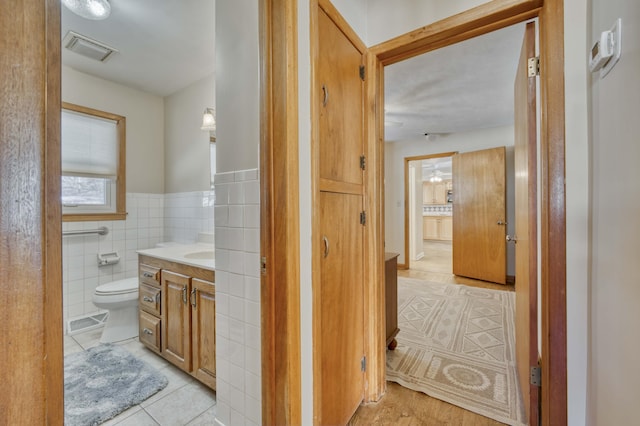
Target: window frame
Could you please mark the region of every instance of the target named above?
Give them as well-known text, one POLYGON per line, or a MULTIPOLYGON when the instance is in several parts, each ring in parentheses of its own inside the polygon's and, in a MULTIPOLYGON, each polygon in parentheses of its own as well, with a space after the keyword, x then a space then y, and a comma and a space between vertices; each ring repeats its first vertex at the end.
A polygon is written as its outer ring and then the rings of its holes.
POLYGON ((63 210, 62 218, 64 222, 89 221, 116 220, 125 220, 127 215, 126 210, 126 117, 112 113, 70 103, 66 102, 62 102, 62 109, 100 118, 115 121, 117 133, 118 158, 117 173, 114 186, 112 185, 111 194, 112 200, 115 194, 115 211, 111 212, 100 211, 96 212, 86 211, 74 213, 68 213, 63 210))

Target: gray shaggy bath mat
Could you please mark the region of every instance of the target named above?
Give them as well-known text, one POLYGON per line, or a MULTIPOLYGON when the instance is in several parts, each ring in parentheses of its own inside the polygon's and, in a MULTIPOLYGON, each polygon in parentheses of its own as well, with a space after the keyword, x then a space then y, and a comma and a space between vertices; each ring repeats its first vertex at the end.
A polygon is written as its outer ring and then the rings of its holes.
POLYGON ((167 378, 145 362, 136 358, 125 349, 117 345, 103 344, 88 350, 67 355, 64 359, 64 388, 65 426, 78 426, 97 425, 110 419, 127 409, 140 403, 167 386, 168 382, 167 378))

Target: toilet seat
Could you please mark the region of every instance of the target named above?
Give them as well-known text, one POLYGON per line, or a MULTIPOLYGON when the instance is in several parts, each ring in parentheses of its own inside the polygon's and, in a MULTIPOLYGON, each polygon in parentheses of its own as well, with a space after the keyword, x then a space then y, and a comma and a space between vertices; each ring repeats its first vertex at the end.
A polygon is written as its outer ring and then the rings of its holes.
POLYGON ((138 278, 136 277, 115 281, 100 285, 95 289, 95 295, 119 295, 133 293, 138 293, 138 278))

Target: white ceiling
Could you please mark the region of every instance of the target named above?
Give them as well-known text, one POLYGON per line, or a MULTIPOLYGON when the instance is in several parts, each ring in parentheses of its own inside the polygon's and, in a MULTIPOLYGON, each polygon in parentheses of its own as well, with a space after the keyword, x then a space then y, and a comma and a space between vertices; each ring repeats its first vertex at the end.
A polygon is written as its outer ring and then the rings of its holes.
POLYGON ((213 73, 215 69, 215 2, 210 0, 186 0, 178 1, 156 0, 110 0, 112 10, 110 18, 100 21, 92 21, 81 18, 62 6, 61 39, 71 30, 116 48, 119 52, 103 63, 82 56, 62 48, 62 63, 77 70, 161 96, 169 95, 213 73))
POLYGON ((518 59, 524 32, 524 23, 513 26, 440 49, 385 67, 385 141, 397 141, 421 138, 425 133, 445 134, 513 124, 513 88, 518 59))

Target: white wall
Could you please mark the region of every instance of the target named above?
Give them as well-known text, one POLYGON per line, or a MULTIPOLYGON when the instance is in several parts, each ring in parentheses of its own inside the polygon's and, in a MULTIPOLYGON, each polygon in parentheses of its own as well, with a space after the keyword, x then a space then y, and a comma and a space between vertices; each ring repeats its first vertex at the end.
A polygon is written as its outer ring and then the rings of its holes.
POLYGON ((80 72, 68 67, 62 66, 62 100, 68 102, 121 115, 126 117, 126 188, 128 193, 164 193, 164 187, 164 105, 163 98, 80 72))
POLYGON ((587 0, 565 0, 565 28, 564 33, 565 51, 565 124, 566 146, 566 234, 567 320, 567 341, 568 413, 569 425, 576 426, 586 425, 587 360, 588 306, 589 232, 588 225, 589 203, 589 156, 588 133, 587 65, 586 56, 590 47, 587 35, 587 0))
POLYGON ((260 66, 258 28, 258 1, 252 0, 216 1, 216 78, 217 148, 215 190, 216 260, 216 289, 218 293, 216 319, 217 402, 216 423, 229 426, 261 424, 261 351, 260 316, 259 227, 260 216, 258 172, 260 132, 260 66))
POLYGON ((258 2, 246 0, 239 1, 216 1, 216 90, 215 97, 217 117, 217 155, 216 173, 258 168, 259 160, 260 122, 260 74, 258 32, 258 2))
POLYGON ((420 259, 424 256, 423 231, 423 188, 422 165, 421 161, 409 162, 410 180, 412 183, 410 192, 413 196, 410 198, 412 221, 410 227, 412 238, 410 245, 410 260, 415 261, 420 259))
MULTIPOLYGON (((514 133, 513 125, 467 132, 440 136, 433 142, 426 143, 423 139, 412 141, 385 143, 385 251, 400 253, 398 262, 404 264, 404 157, 451 152, 469 152, 501 146, 507 146, 507 233, 513 233, 514 215, 513 153, 514 133)), ((515 274, 515 255, 513 247, 508 244, 507 259, 507 272, 510 276, 515 274)))
POLYGON ((595 40, 600 32, 609 28, 617 18, 622 18, 622 55, 620 61, 604 79, 599 79, 599 74, 592 74, 591 91, 591 212, 592 260, 590 285, 588 393, 588 425, 637 424, 638 385, 640 341, 637 337, 637 329, 640 324, 640 288, 638 284, 640 273, 638 258, 640 251, 640 146, 638 142, 640 97, 640 2, 633 0, 592 0, 590 40, 595 40))
POLYGON ((205 107, 215 107, 215 76, 212 74, 169 96, 165 97, 164 112, 165 117, 164 126, 165 137, 164 150, 166 160, 164 185, 166 193, 173 193, 210 190, 209 132, 201 130, 203 112, 205 107))

